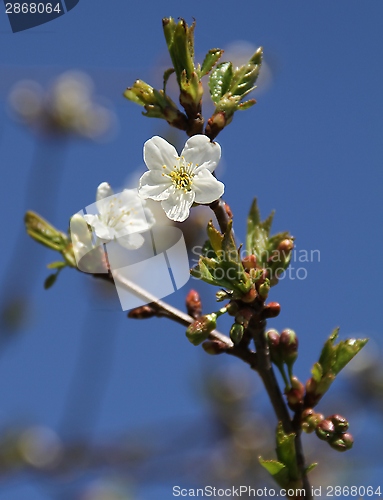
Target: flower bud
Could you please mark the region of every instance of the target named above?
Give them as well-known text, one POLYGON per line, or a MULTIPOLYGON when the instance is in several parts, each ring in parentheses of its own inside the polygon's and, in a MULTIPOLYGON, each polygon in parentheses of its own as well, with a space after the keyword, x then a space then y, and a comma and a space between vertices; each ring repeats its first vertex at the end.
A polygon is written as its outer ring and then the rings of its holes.
POLYGON ((287 366, 291 368, 295 361, 298 355, 298 339, 294 331, 290 329, 286 329, 281 332, 279 344, 280 346, 280 351, 283 357, 283 361, 285 362, 287 366))
POLYGON ((232 301, 226 306, 227 312, 230 316, 235 316, 239 310, 239 306, 237 302, 233 301, 232 301))
POLYGON ((299 409, 303 403, 304 393, 304 385, 299 381, 297 377, 291 377, 291 389, 286 392, 286 396, 289 407, 294 411, 299 409))
POLYGON ((262 299, 266 300, 271 287, 270 286, 270 282, 267 278, 264 283, 262 283, 259 287, 259 293, 262 298, 262 299))
POLYGON ((331 447, 341 452, 346 451, 352 448, 354 440, 353 439, 352 435, 348 433, 343 433, 345 434, 337 435, 332 441, 331 439, 329 443, 331 447))
POLYGON ((344 433, 348 430, 349 426, 348 422, 345 417, 342 416, 338 414, 337 414, 330 416, 326 418, 331 421, 334 425, 337 433, 344 433))
POLYGON ((192 289, 193 290, 190 290, 185 300, 186 304, 187 311, 189 315, 196 319, 201 315, 202 310, 202 306, 199 293, 196 291, 192 289))
POLYGON ((276 329, 271 329, 266 332, 266 340, 268 344, 270 353, 271 360, 276 366, 281 367, 282 367, 283 361, 279 351, 279 334, 276 329))
POLYGON ((319 413, 315 413, 313 409, 312 408, 308 408, 302 412, 302 428, 304 432, 309 433, 313 432, 316 428, 318 424, 324 420, 324 416, 323 415, 319 413))
POLYGON ((261 317, 262 319, 273 318, 278 316, 281 308, 279 303, 275 302, 271 302, 265 306, 262 312, 261 317))
POLYGON ((292 239, 284 239, 284 240, 280 242, 278 246, 278 251, 280 252, 284 252, 287 256, 287 252, 291 252, 292 251, 294 247, 294 243, 292 239))
POLYGON ((256 288, 251 288, 246 294, 241 297, 241 300, 246 303, 253 303, 257 296, 258 295, 256 290, 254 289, 256 288))
POLYGON ((328 419, 324 419, 323 421, 319 423, 315 430, 316 433, 318 437, 322 440, 329 441, 335 434, 335 427, 333 423, 329 420, 328 419))
POLYGON ((216 355, 221 354, 226 351, 227 347, 225 343, 218 340, 213 340, 211 341, 207 341, 202 344, 202 346, 206 353, 210 354, 211 355, 216 355))
POLYGON ((246 329, 248 325, 248 324, 254 313, 255 312, 248 308, 241 308, 237 313, 235 317, 235 322, 238 324, 243 325, 246 329))
POLYGON ((237 323, 234 323, 231 328, 230 331, 230 337, 234 344, 237 345, 242 339, 245 330, 244 326, 237 323))
POLYGON ((205 134, 212 140, 222 131, 227 124, 226 114, 224 111, 220 111, 213 114, 208 120, 205 131, 205 134))
POLYGON ((256 256, 252 254, 245 257, 244 258, 242 261, 244 268, 247 272, 251 270, 249 269, 255 269, 257 266, 257 261, 256 256))
POLYGON ((207 315, 202 316, 189 325, 186 331, 186 335, 188 339, 192 344, 197 346, 207 339, 210 333, 216 328, 216 324, 217 314, 212 313, 207 315))
POLYGON ((128 316, 129 318, 136 319, 147 319, 156 316, 156 312, 151 305, 147 304, 149 305, 140 306, 133 309, 129 311, 128 316))

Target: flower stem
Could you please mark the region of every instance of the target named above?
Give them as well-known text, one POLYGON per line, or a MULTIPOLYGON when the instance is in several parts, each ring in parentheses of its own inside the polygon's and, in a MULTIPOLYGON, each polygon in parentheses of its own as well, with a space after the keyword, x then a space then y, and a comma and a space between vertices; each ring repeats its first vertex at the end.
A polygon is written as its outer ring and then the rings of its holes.
POLYGON ((299 470, 303 488, 305 489, 305 494, 302 498, 308 500, 312 500, 311 489, 307 476, 305 462, 301 440, 300 415, 296 414, 293 421, 291 419, 272 366, 270 357, 269 348, 266 339, 265 332, 266 322, 258 320, 254 315, 248 327, 252 335, 256 347, 257 359, 257 370, 263 382, 277 417, 282 424, 285 433, 295 433, 295 446, 297 465, 299 470))

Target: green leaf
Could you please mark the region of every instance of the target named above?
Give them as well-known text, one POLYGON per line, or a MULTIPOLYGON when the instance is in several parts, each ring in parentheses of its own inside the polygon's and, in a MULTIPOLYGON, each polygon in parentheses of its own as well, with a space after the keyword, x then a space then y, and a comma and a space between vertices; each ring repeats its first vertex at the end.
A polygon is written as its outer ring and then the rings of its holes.
POLYGON ((58 274, 56 273, 48 276, 45 280, 44 285, 44 289, 46 289, 46 290, 52 287, 56 281, 57 279, 58 274))
POLYGON ((210 242, 213 249, 216 255, 219 255, 222 251, 222 244, 224 237, 213 225, 212 221, 209 221, 207 228, 207 231, 210 242))
POLYGON ((288 487, 289 481, 289 476, 287 467, 282 463, 275 460, 265 460, 261 457, 259 457, 259 461, 261 465, 265 468, 277 483, 282 488, 288 487))
POLYGON ((211 49, 206 55, 199 72, 199 76, 201 77, 208 74, 212 69, 223 54, 223 50, 219 49, 211 49))
POLYGON ((48 269, 61 269, 67 266, 67 263, 62 261, 57 261, 49 264, 47 266, 48 269))
POLYGON ((305 473, 307 474, 313 470, 318 464, 319 463, 314 463, 310 464, 307 468, 306 466, 305 473))
POLYGON ((256 100, 254 99, 250 99, 252 100, 249 100, 239 104, 238 109, 239 110, 246 110, 250 108, 251 107, 256 104, 256 100))
POLYGON ((233 75, 232 62, 225 62, 218 65, 213 71, 210 76, 209 81, 209 86, 211 95, 213 102, 217 104, 220 100, 223 95, 227 92, 230 86, 233 75))
POLYGON ((69 242, 67 235, 59 231, 36 213, 29 211, 25 214, 24 220, 27 232, 34 240, 53 250, 61 251, 65 249, 69 242))
POLYGON ((339 373, 364 346, 368 341, 368 339, 348 339, 341 342, 336 346, 335 356, 335 360, 333 364, 332 369, 335 375, 339 373))
POLYGON ((314 364, 312 369, 311 371, 313 378, 316 382, 320 382, 321 379, 323 374, 322 366, 318 362, 314 364))
POLYGON ((254 89, 254 84, 258 77, 260 70, 262 59, 262 48, 259 48, 246 64, 237 69, 234 74, 232 79, 232 83, 230 87, 230 92, 234 95, 238 95, 242 98, 254 89))
POLYGON ((246 249, 249 254, 255 253, 258 263, 266 264, 269 245, 269 235, 274 215, 274 211, 269 215, 265 221, 261 222, 260 217, 260 213, 258 207, 256 197, 253 201, 248 217, 247 226, 246 249))
POLYGON ((280 422, 277 429, 277 447, 276 449, 278 460, 286 466, 289 472, 289 478, 294 480, 299 478, 299 474, 296 459, 295 444, 295 440, 296 434, 294 433, 286 434, 283 429, 282 423, 280 422))
POLYGON ((169 68, 164 72, 163 79, 163 91, 165 95, 166 93, 166 87, 169 77, 175 72, 174 68, 169 68))

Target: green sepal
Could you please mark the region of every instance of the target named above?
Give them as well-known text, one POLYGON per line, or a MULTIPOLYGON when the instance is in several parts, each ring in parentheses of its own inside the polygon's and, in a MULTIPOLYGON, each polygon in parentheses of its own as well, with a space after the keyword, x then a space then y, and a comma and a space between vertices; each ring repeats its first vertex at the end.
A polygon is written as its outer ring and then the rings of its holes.
POLYGON ((289 475, 287 467, 282 463, 276 460, 265 460, 261 457, 259 457, 259 461, 260 465, 266 469, 280 487, 283 488, 288 487, 289 481, 289 475))
POLYGON ((223 53, 223 50, 219 49, 211 49, 206 55, 201 67, 198 71, 199 78, 200 77, 201 77, 208 74, 213 68, 221 57, 223 53))
POLYGON ((229 89, 233 76, 233 70, 231 62, 225 62, 218 65, 213 71, 210 76, 209 81, 209 86, 211 97, 213 102, 217 104, 226 93, 229 89))

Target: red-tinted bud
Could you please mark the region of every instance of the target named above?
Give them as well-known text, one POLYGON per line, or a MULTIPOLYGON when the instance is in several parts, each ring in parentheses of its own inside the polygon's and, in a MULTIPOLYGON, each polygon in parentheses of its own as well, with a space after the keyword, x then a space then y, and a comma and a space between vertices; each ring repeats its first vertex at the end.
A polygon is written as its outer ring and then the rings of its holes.
POLYGON ((246 329, 248 325, 248 324, 254 313, 255 312, 248 308, 241 308, 237 313, 235 317, 235 322, 238 324, 243 325, 246 329))
POLYGON ((212 115, 208 120, 205 131, 205 134, 212 140, 218 135, 221 130, 226 126, 227 122, 225 114, 226 113, 222 111, 212 115))
POLYGON ((201 314, 202 310, 202 306, 199 293, 196 291, 192 289, 188 293, 185 301, 188 314, 194 318, 195 319, 202 315, 201 314))
POLYGON ((352 435, 348 433, 344 433, 339 436, 337 436, 329 442, 330 446, 338 451, 342 452, 352 448, 354 440, 353 439, 352 435))
POLYGON ((150 318, 157 315, 155 314, 157 314, 155 310, 148 304, 148 305, 141 306, 133 309, 128 313, 128 317, 134 319, 145 319, 150 318))
POLYGON ((216 325, 217 314, 212 313, 208 315, 202 316, 189 325, 186 331, 186 335, 189 341, 194 345, 198 345, 208 338, 209 334, 215 329, 216 325))
POLYGON ((266 336, 270 349, 276 349, 278 346, 280 337, 278 331, 274 329, 271 329, 266 332, 266 336))
POLYGON ((263 310, 261 315, 262 319, 273 318, 278 316, 281 308, 279 303, 275 302, 271 302, 265 306, 263 310))
POLYGON ((348 430, 349 426, 348 422, 345 417, 342 416, 338 414, 337 414, 330 416, 326 418, 331 421, 332 421, 335 427, 336 432, 339 433, 344 433, 348 430))
POLYGON ((230 337, 234 344, 237 345, 242 339, 244 332, 244 326, 236 323, 234 323, 231 328, 230 331, 230 337))
POLYGON ((226 351, 227 347, 225 343, 218 340, 213 340, 211 341, 207 341, 202 344, 202 346, 206 353, 210 354, 211 355, 216 355, 221 354, 226 351))
POLYGON ((284 362, 288 365, 292 366, 294 363, 298 355, 297 348, 298 350, 298 339, 294 331, 290 329, 286 329, 281 332, 280 337, 280 350, 283 357, 284 362))
POLYGON ((242 261, 242 263, 246 271, 248 271, 251 269, 255 269, 257 266, 257 260, 255 255, 247 255, 242 261))
POLYGON ((256 290, 254 289, 256 288, 251 288, 246 294, 241 297, 241 300, 246 303, 253 303, 257 296, 258 295, 256 290))
POLYGON ((295 411, 299 409, 303 403, 304 393, 305 393, 304 389, 304 385, 299 381, 297 377, 291 377, 291 382, 292 388, 284 394, 286 394, 287 401, 290 408, 295 411))
POLYGON ((271 360, 274 364, 280 368, 282 367, 283 361, 279 351, 279 334, 276 329, 271 329, 266 332, 266 340, 268 344, 271 360))
POLYGON ((290 239, 285 239, 279 244, 277 250, 281 253, 285 253, 283 254, 287 257, 289 253, 293 250, 294 246, 294 242, 290 239))
POLYGON ((324 420, 324 416, 323 415, 319 413, 315 413, 313 409, 312 408, 308 408, 302 412, 302 428, 304 432, 309 433, 313 432, 319 423, 323 421, 324 420))
POLYGON ((233 214, 230 207, 227 202, 223 201, 222 201, 224 205, 225 211, 229 219, 232 219, 233 218, 233 214))
POLYGON ((235 316, 239 310, 239 306, 237 302, 233 301, 231 301, 227 306, 227 313, 231 316, 235 316))
POLYGON ((328 419, 324 419, 323 421, 319 423, 315 430, 318 437, 323 440, 329 441, 335 434, 335 427, 333 423, 329 420, 328 419))

